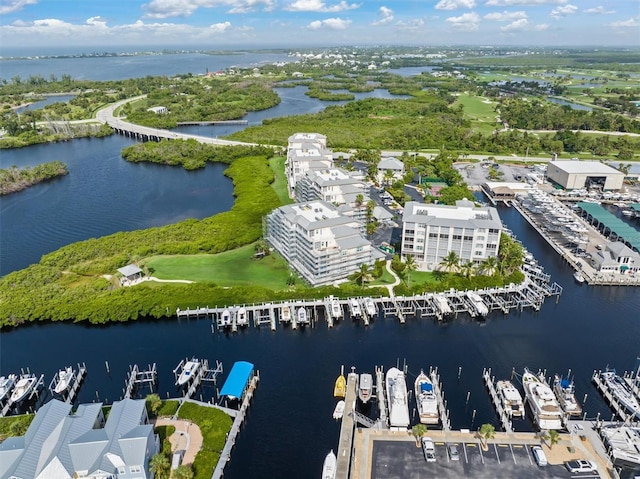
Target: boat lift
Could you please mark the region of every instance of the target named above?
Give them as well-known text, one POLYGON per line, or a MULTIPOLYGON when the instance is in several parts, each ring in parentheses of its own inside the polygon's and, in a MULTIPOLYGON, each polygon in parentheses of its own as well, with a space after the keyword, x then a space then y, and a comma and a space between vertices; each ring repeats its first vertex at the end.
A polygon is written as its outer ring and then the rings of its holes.
POLYGON ((500 419, 504 431, 512 434, 513 430, 512 422, 502 405, 502 403, 498 396, 494 384, 496 378, 491 376, 491 368, 488 369, 483 369, 482 377, 488 390, 495 408, 500 419))
MULTIPOLYGON (((87 372, 86 363, 79 364, 78 362, 77 369, 73 369, 72 376, 68 382, 67 386, 60 394, 60 395, 66 403, 72 403, 87 372)), ((58 374, 55 374, 48 387, 49 391, 53 395, 60 379, 58 374)))
POLYGON ((156 364, 148 365, 148 369, 144 370, 140 370, 139 366, 135 364, 131 366, 127 377, 125 390, 123 390, 124 398, 131 398, 131 397, 139 385, 144 384, 149 384, 152 391, 153 391, 157 377, 156 364))

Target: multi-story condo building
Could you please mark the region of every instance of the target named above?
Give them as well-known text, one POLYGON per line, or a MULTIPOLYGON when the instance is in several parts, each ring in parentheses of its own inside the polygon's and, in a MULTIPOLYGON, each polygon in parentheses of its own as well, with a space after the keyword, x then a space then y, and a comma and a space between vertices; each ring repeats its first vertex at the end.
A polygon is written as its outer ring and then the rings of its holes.
POLYGON ((288 139, 287 158, 285 164, 285 171, 287 179, 289 194, 291 198, 295 198, 295 190, 297 182, 309 171, 314 171, 326 169, 333 167, 333 158, 331 150, 326 148, 326 136, 315 133, 296 133, 288 139))
POLYGON ((376 259, 385 257, 361 233, 361 222, 351 217, 342 215, 335 206, 325 201, 314 201, 283 206, 271 212, 264 220, 264 239, 283 256, 293 268, 313 286, 330 284, 336 281, 345 280, 350 275, 358 270, 362 263, 373 264, 376 259))
POLYGON ((298 181, 295 191, 295 198, 297 202, 306 202, 316 200, 323 200, 340 207, 340 211, 344 214, 362 220, 366 219, 366 205, 369 200, 369 186, 364 179, 357 175, 339 168, 333 168, 317 171, 310 171, 298 181))
POLYGON ((455 252, 462 263, 469 262, 479 263, 490 256, 497 256, 499 247, 502 224, 496 209, 492 207, 476 207, 473 202, 466 200, 456 201, 456 206, 437 205, 414 202, 407 202, 404 209, 401 250, 404 257, 413 256, 419 270, 431 271, 437 269, 446 255, 451 251, 455 252))

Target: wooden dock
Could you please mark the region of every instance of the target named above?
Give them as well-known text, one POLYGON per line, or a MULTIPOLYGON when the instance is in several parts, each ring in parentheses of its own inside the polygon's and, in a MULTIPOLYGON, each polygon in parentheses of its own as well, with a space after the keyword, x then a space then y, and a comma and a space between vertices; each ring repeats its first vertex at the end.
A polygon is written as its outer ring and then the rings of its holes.
MULTIPOLYGON (((86 363, 77 364, 77 369, 73 369, 72 376, 68 381, 67 387, 59 394, 59 397, 63 399, 67 403, 71 404, 77 394, 87 372, 86 363)), ((48 388, 52 396, 56 394, 55 389, 58 384, 59 379, 59 375, 55 374, 50 383, 48 388)))
POLYGON ((126 386, 124 392, 124 398, 131 398, 138 387, 143 384, 149 384, 153 391, 157 377, 156 364, 154 363, 145 370, 141 370, 137 364, 131 365, 126 380, 126 386))
POLYGON ((594 371, 592 378, 592 380, 596 387, 601 393, 610 406, 618 417, 625 422, 634 420, 631 414, 627 413, 624 407, 618 401, 613 395, 606 384, 602 379, 600 375, 602 371, 594 371))
POLYGON ((483 369, 482 377, 489 392, 492 401, 502 425, 503 430, 508 433, 513 433, 512 421, 504 409, 501 401, 498 396, 494 384, 496 378, 491 376, 491 368, 488 369, 483 369))
POLYGON ((450 431, 451 427, 450 420, 448 416, 448 411, 446 408, 446 402, 444 398, 444 393, 436 367, 430 370, 430 374, 429 375, 433 385, 434 393, 438 401, 438 409, 441 423, 443 431, 450 431))
POLYGON ((357 379, 357 374, 353 373, 348 373, 345 403, 345 408, 341 424, 340 436, 338 446, 337 461, 335 479, 349 479, 349 475, 353 448, 353 438, 355 430, 355 422, 353 412, 354 412, 357 393, 356 389, 357 379))
POLYGON ((376 381, 376 395, 377 399, 380 418, 381 423, 388 426, 387 406, 386 402, 384 380, 384 372, 382 367, 375 367, 376 381))

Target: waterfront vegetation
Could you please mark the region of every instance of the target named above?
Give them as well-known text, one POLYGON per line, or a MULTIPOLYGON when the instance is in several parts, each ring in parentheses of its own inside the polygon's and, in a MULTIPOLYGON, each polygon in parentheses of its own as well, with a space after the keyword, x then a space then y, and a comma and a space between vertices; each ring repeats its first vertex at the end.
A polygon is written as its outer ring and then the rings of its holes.
POLYGON ((0 442, 9 437, 23 436, 26 432, 28 428, 35 416, 35 414, 22 414, 24 415, 14 416, 0 417, 0 442))
MULTIPOLYGON (((86 138, 90 137, 101 138, 113 134, 113 130, 109 126, 95 123, 86 123, 74 124, 53 122, 39 125, 22 121, 15 130, 7 129, 8 136, 0 137, 0 149, 19 148, 39 144, 66 141, 78 138, 86 138)), ((7 122, 0 122, 0 127, 7 127, 7 122)))
POLYGON ((26 167, 20 168, 13 166, 7 169, 0 169, 0 195, 4 195, 17 192, 36 184, 42 182, 61 176, 68 174, 67 166, 63 163, 58 161, 54 161, 30 167, 26 167))

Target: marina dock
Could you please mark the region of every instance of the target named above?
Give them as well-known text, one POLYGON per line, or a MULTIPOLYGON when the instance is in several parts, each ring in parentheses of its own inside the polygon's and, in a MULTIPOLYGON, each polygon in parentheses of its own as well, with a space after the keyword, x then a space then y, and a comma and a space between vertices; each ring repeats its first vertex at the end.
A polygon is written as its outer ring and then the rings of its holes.
POLYGON ((497 394, 495 387, 495 377, 491 377, 491 368, 487 369, 483 369, 482 377, 489 392, 493 404, 502 425, 503 430, 508 433, 512 433, 513 431, 512 422, 502 405, 502 403, 497 394))
POLYGON ((446 402, 444 398, 444 391, 443 391, 438 372, 437 373, 437 367, 435 368, 430 368, 430 373, 429 375, 433 385, 433 389, 438 402, 438 410, 443 431, 450 431, 451 427, 450 420, 448 416, 448 411, 446 408, 446 402))
POLYGON ((348 374, 347 379, 347 384, 345 402, 345 408, 341 423, 340 436, 338 446, 337 461, 335 479, 348 479, 350 470, 353 443, 353 439, 355 431, 355 422, 353 417, 354 407, 357 395, 356 387, 357 383, 357 375, 353 372, 348 374))
MULTIPOLYGON (((73 370, 72 376, 68 381, 66 388, 60 393, 60 397, 67 403, 72 403, 76 395, 87 372, 87 369, 85 363, 77 364, 77 369, 73 370)), ((59 375, 55 374, 48 388, 51 394, 53 395, 59 380, 59 375)))
POLYGON ((601 376, 602 371, 594 371, 592 377, 592 381, 613 410, 615 415, 624 422, 632 422, 635 420, 634 416, 627 412, 624 407, 614 396, 601 376))
POLYGON ((145 370, 141 370, 137 364, 131 365, 126 381, 126 386, 124 392, 124 398, 131 398, 134 393, 139 386, 145 384, 149 384, 152 391, 155 385, 157 377, 156 364, 154 363, 145 370))

